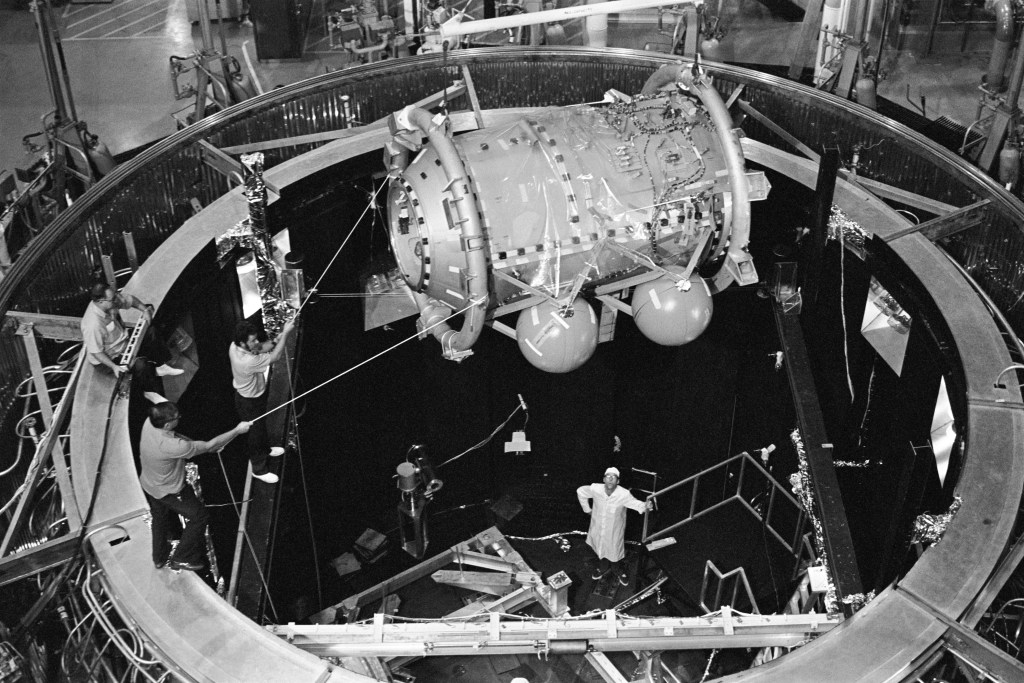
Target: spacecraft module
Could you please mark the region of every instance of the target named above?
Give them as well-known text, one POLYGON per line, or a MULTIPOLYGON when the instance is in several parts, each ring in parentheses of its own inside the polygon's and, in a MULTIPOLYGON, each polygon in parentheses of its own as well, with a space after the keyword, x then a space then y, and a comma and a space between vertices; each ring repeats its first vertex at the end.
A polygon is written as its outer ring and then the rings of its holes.
POLYGON ((534 365, 549 372, 567 372, 581 366, 612 333, 603 323, 611 311, 629 313, 645 336, 662 345, 683 345, 700 335, 711 321, 712 295, 734 281, 749 285, 758 280, 746 248, 749 232, 749 201, 767 196, 768 184, 762 173, 747 173, 731 121, 718 94, 697 70, 675 68, 661 90, 632 98, 611 90, 603 103, 541 109, 510 125, 451 135, 448 117, 411 106, 391 116, 393 137, 385 152, 392 180, 387 201, 390 238, 401 274, 414 293, 420 312, 420 325, 440 340, 446 358, 463 359, 487 323, 516 338, 523 355, 534 365), (448 321, 454 312, 464 314, 461 329, 448 321), (517 313, 514 329, 499 318, 517 313))

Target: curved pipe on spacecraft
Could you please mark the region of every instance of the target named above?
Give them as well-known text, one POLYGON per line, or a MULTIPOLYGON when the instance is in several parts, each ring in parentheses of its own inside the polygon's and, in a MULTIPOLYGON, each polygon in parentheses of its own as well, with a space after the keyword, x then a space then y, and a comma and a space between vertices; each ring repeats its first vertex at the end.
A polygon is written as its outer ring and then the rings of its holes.
MULTIPOLYGON (((728 171, 732 196, 732 217, 727 258, 737 265, 749 261, 750 257, 746 250, 749 242, 751 219, 749 192, 744 159, 741 147, 735 133, 731 117, 717 90, 702 75, 694 76, 694 67, 683 64, 663 65, 649 77, 641 90, 642 96, 655 97, 660 89, 671 84, 680 84, 699 98, 706 108, 712 121, 719 131, 719 139, 723 147, 723 156, 728 171)), ((709 283, 712 293, 721 291, 736 279, 724 261, 722 266, 709 283)))
MULTIPOLYGON (((463 280, 468 291, 458 292, 446 290, 452 297, 464 300, 464 304, 455 309, 423 293, 429 277, 429 252, 421 261, 421 267, 428 267, 418 280, 409 281, 420 313, 420 330, 429 331, 441 344, 447 357, 469 350, 478 338, 483 328, 488 299, 486 243, 477 205, 464 163, 445 129, 443 117, 437 120, 425 109, 409 106, 392 116, 391 123, 397 130, 427 137, 448 180, 444 190, 452 195, 446 206, 457 212, 462 248, 466 261, 463 280), (454 310, 465 308, 461 330, 454 330, 446 320, 454 310)), ((396 196, 412 190, 401 176, 410 164, 409 154, 412 149, 392 140, 385 152, 392 184, 389 194, 389 204, 397 203, 396 196)), ((418 138, 412 145, 417 152, 422 146, 418 138)), ((393 246, 398 248, 392 231, 393 246)), ((425 237, 421 244, 428 244, 425 237)))

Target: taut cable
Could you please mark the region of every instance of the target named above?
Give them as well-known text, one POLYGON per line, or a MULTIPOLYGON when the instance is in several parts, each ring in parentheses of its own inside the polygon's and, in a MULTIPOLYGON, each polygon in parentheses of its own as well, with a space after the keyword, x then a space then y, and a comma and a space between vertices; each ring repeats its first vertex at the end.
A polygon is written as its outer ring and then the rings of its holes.
POLYGON ((255 422, 298 400, 370 362, 391 351, 403 344, 440 325, 445 323, 452 318, 463 313, 473 307, 482 303, 483 299, 478 300, 472 300, 465 307, 430 325, 403 340, 346 370, 314 387, 266 412, 250 421, 255 422))
POLYGON ((329 271, 331 267, 371 207, 375 206, 377 196, 387 183, 383 182, 380 186, 373 194, 365 209, 357 221, 353 224, 352 228, 326 267, 320 277, 314 285, 309 291, 296 313, 296 317, 299 315, 306 304, 317 290, 320 283, 329 271))

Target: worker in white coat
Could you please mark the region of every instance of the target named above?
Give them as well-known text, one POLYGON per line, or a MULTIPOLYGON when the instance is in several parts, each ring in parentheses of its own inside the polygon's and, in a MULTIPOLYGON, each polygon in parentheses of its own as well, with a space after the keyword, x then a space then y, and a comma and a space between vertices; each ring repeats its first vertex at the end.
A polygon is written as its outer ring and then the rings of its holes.
POLYGON ((623 561, 625 555, 624 540, 627 508, 639 512, 649 511, 653 509, 652 501, 642 502, 631 495, 629 491, 618 486, 620 474, 618 468, 610 467, 604 473, 603 482, 582 486, 577 489, 577 495, 583 511, 591 514, 587 543, 597 554, 599 562, 592 576, 593 580, 600 580, 610 568, 614 570, 619 581, 624 587, 630 580, 623 561))

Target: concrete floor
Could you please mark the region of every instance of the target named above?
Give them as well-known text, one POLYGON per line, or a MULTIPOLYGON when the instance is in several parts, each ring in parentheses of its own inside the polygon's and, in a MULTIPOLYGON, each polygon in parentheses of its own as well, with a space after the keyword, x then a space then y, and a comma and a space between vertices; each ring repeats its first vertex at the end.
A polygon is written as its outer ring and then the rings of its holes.
MULTIPOLYGON (((101 4, 69 4, 53 9, 60 31, 77 117, 117 155, 157 140, 177 130, 173 113, 188 109, 191 100, 175 100, 168 58, 192 54, 202 42, 198 26, 189 22, 184 0, 114 0, 101 4)), ((41 130, 41 118, 53 108, 41 57, 34 15, 26 9, 0 9, 0 170, 29 167, 39 154, 26 154, 21 138, 41 130)), ((918 57, 909 52, 896 54, 886 77, 879 85, 879 94, 921 112, 921 97, 927 118, 945 116, 965 126, 975 119, 980 77, 985 70, 989 53, 980 51, 918 57)), ((726 31, 719 50, 719 60, 767 64, 786 64, 789 47, 798 36, 800 22, 783 18, 755 0, 730 0, 722 5, 722 26, 726 31)), ((324 39, 321 22, 311 20, 302 61, 257 62, 251 25, 238 21, 224 21, 224 36, 229 52, 266 90, 347 66, 350 59, 344 52, 332 51, 324 39), (252 63, 251 72, 246 66, 246 52, 252 63)), ((609 42, 612 46, 637 48, 667 40, 652 23, 625 16, 610 21, 609 42)), ((579 42, 580 30, 566 27, 570 42, 579 42)), ((215 47, 221 44, 216 23, 212 28, 215 47)), ((190 82, 192 74, 180 77, 182 83, 190 82)), ((314 12, 325 1, 315 0, 314 12)))

